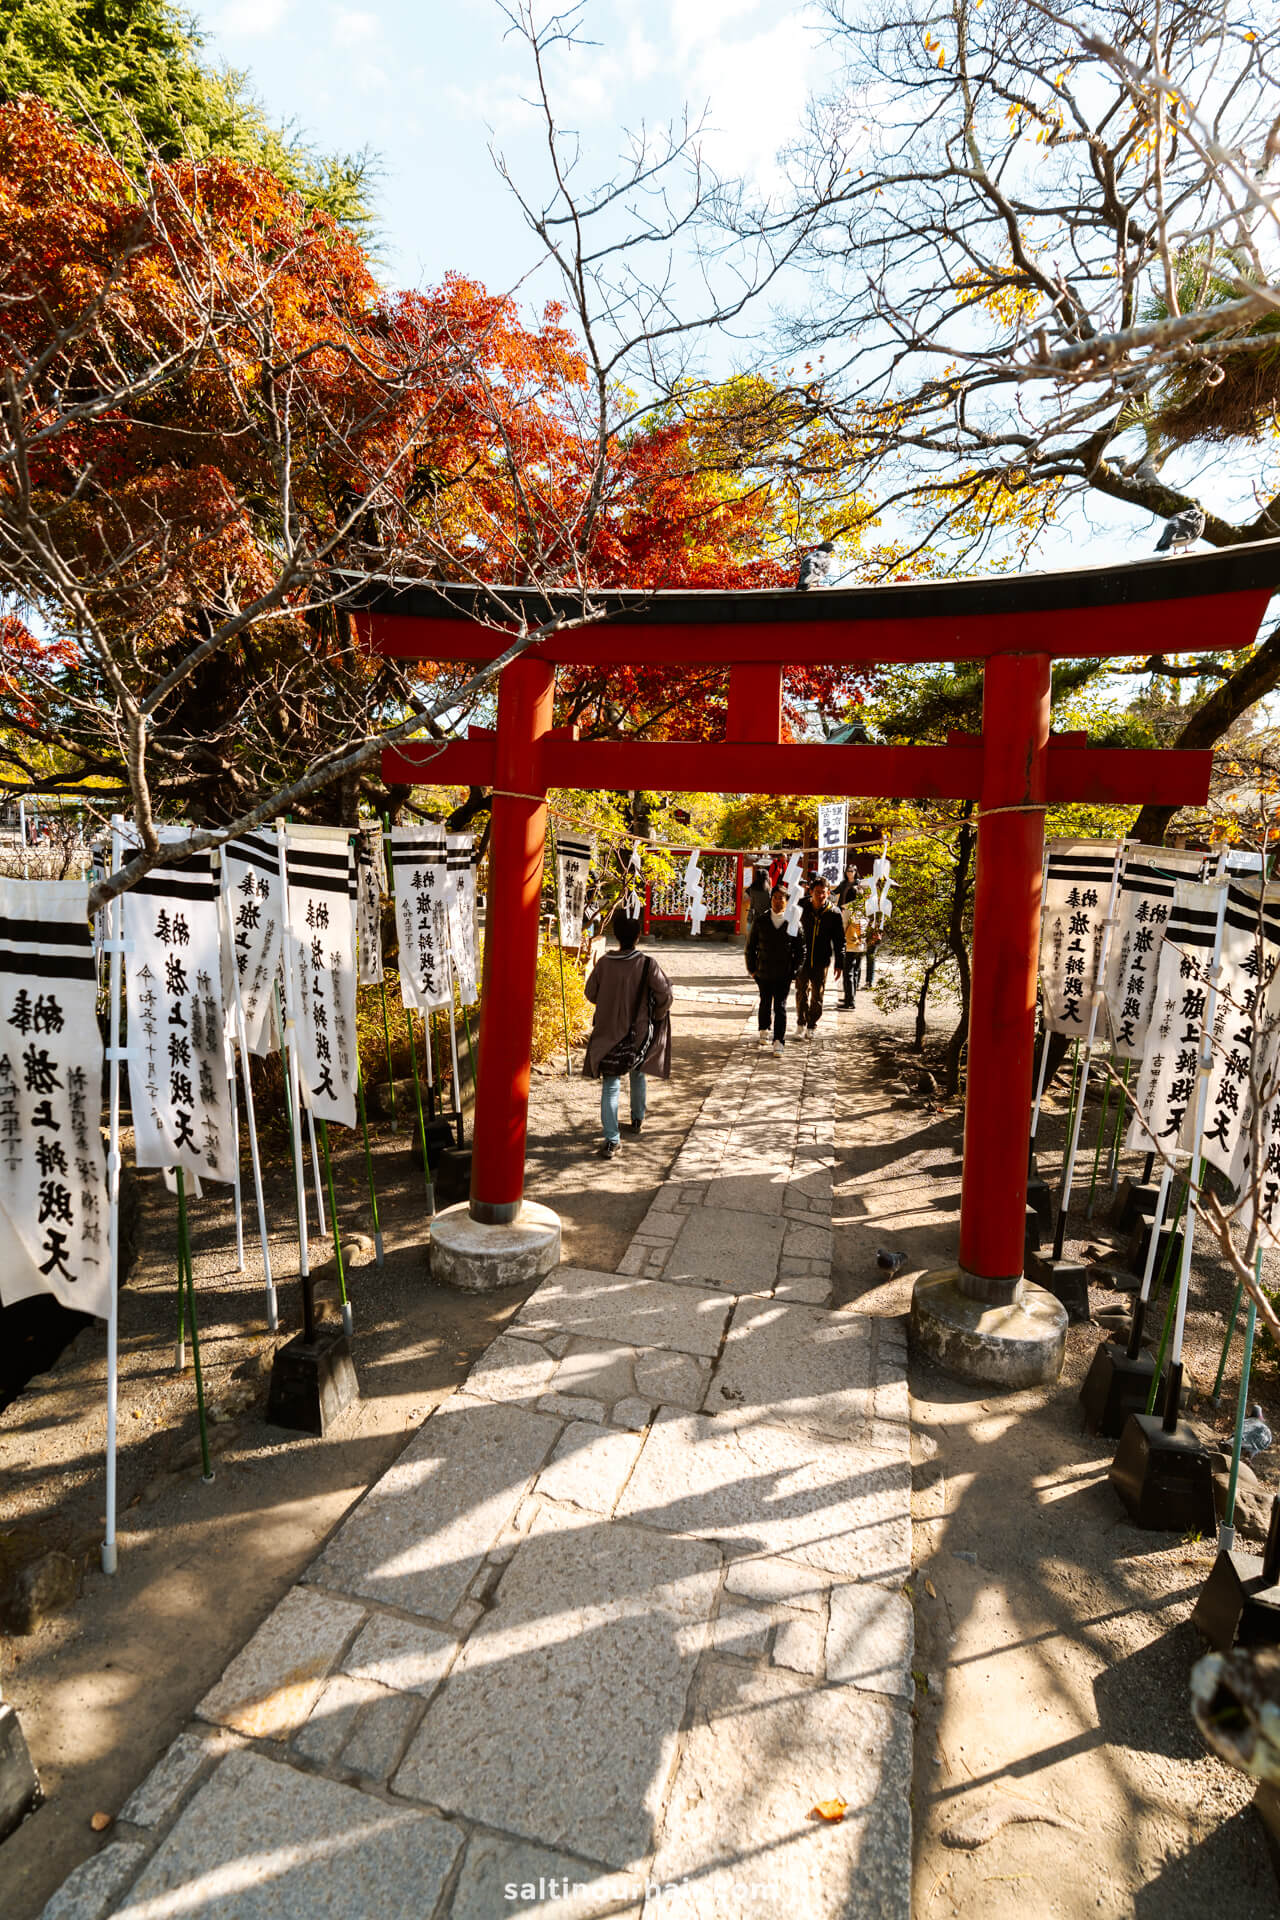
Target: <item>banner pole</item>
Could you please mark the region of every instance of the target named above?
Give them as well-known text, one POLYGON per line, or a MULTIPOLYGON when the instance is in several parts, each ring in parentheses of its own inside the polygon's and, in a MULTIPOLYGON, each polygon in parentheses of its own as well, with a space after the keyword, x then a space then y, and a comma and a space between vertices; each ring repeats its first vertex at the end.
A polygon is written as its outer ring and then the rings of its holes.
POLYGON ((327 1229, 323 1195, 323 1185, 319 1152, 318 1148, 316 1119, 309 1105, 304 1102, 304 1106, 310 1143, 310 1155, 312 1164, 318 1220, 318 1233, 322 1238, 326 1235, 327 1229))
POLYGON ((393 1128, 397 1127, 395 1080, 390 1046, 388 1013, 384 977, 380 982, 381 1007, 385 1054, 388 1076, 390 1117, 393 1128))
POLYGON ((358 1064, 357 1081, 357 1091, 362 1132, 376 1253, 376 1263, 380 1268, 384 1263, 384 1247, 379 1215, 362 1072, 358 1064))
POLYGON ((193 1264, 190 1242, 185 1191, 185 1177, 183 1167, 175 1168, 178 1200, 180 1286, 184 1270, 188 1297, 202 1464, 202 1478, 206 1484, 214 1480, 209 1448, 194 1288, 193 1264))
MULTIPOLYGON (((107 1325, 107 1421, 105 1467, 106 1523, 100 1561, 104 1575, 114 1575, 118 1569, 117 1509, 119 1261, 120 1113, 120 1019, 123 925, 123 904, 118 895, 106 908, 106 936, 110 940, 108 1092, 109 1110, 107 1170, 108 1208, 108 1255, 110 1290, 107 1325)), ((119 865, 122 845, 122 821, 119 815, 112 817, 110 869, 113 874, 119 865)))
POLYGON ((228 1077, 232 1111, 232 1127, 235 1149, 233 1168, 233 1207, 235 1223, 237 1267, 238 1272, 245 1272, 245 1260, 242 1203, 242 1180, 239 1103, 234 1057, 234 1044, 228 1049, 224 1033, 224 1055, 229 1068, 228 1077))
MULTIPOLYGON (((429 1160, 414 1037, 412 1008, 406 1003, 404 1009, 420 1142, 422 1150, 429 1218, 436 1212, 434 1192, 429 1160)), ((389 894, 393 901, 396 897, 395 886, 394 859, 389 818, 384 816, 388 848, 387 866, 389 894)), ((429 1016, 424 1015, 424 1043, 428 1052, 428 1068, 430 1071, 430 1043, 429 1016)), ((402 970, 402 1003, 404 998, 402 970)))
POLYGON ((316 1336, 314 1289, 310 1274, 308 1230, 306 1212, 306 1187, 300 1122, 300 1091, 292 983, 292 968, 289 961, 287 842, 284 820, 277 822, 278 863, 284 898, 284 920, 282 949, 284 1018, 282 1045, 286 1066, 286 1097, 289 1110, 299 1237, 299 1275, 302 1289, 304 1322, 303 1335, 305 1344, 314 1345, 316 1336))
POLYGON ((457 1147, 461 1149, 463 1145, 463 1121, 460 1092, 460 1079, 458 1063, 454 990, 454 973, 451 953, 446 958, 449 995, 447 1011, 450 1045, 455 1134, 457 1147))
POLYGON ((265 1282, 268 1330, 273 1333, 278 1330, 278 1305, 272 1268, 266 1220, 259 1145, 258 1141, 247 1032, 240 987, 238 962, 233 945, 231 956, 235 1032, 232 1048, 232 1072, 233 1082, 237 1056, 245 1095, 245 1107, 265 1282))
POLYGON ((353 1315, 347 1292, 339 1222, 333 1176, 327 1120, 322 1116, 317 1123, 323 1150, 323 1158, 333 1230, 336 1269, 338 1278, 344 1331, 349 1335, 353 1330, 353 1315))

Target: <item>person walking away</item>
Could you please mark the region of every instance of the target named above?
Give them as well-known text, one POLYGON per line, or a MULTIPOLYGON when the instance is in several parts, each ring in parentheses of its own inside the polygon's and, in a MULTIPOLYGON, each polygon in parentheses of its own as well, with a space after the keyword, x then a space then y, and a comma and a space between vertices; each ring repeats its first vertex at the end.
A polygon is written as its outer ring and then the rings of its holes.
POLYGON ((770 906, 771 892, 768 882, 768 873, 766 868, 757 865, 753 870, 752 884, 747 890, 746 897, 748 908, 747 928, 748 932, 756 920, 768 914, 770 906))
POLYGON ((673 995, 669 980, 652 955, 639 950, 641 919, 629 917, 621 906, 614 911, 610 925, 619 947, 602 955, 589 976, 583 992, 596 1008, 583 1066, 584 1077, 601 1079, 601 1115, 604 1138, 598 1157, 611 1159, 620 1145, 619 1104, 621 1078, 629 1079, 630 1132, 640 1134, 647 1107, 647 1076, 670 1077, 670 1011, 673 995))
POLYGON ((801 942, 787 930, 786 895, 782 887, 775 887, 770 897, 769 909, 753 921, 746 948, 746 965, 759 989, 759 1044, 766 1045, 772 1028, 772 1051, 781 1055, 785 1046, 788 994, 801 957, 801 942))
POLYGON ((796 975, 797 1031, 812 1033, 821 1017, 828 967, 837 979, 842 975, 845 949, 842 917, 839 911, 828 904, 828 892, 826 880, 818 875, 811 884, 808 900, 802 910, 800 934, 802 949, 801 963, 796 975))

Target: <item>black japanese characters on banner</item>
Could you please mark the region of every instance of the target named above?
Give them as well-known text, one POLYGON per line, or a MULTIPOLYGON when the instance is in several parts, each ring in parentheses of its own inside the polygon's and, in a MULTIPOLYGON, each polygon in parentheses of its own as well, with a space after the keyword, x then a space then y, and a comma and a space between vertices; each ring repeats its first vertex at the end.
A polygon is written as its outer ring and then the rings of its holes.
POLYGON ((837 803, 821 804, 818 809, 818 832, 819 846, 818 871, 833 888, 842 880, 845 846, 847 841, 848 801, 842 801, 837 803))
POLYGON ((589 872, 595 849, 591 841, 560 837, 556 844, 556 876, 559 936, 562 945, 576 948, 581 943, 589 872))
POLYGON ((131 948, 126 957, 130 1096, 135 1134, 135 1159, 138 1167, 179 1167, 228 1184, 236 1179, 237 1151, 230 1088, 228 1043, 222 991, 219 886, 207 857, 186 862, 181 869, 155 868, 138 881, 123 898, 124 938, 131 948))
POLYGON ((387 879, 383 833, 381 826, 360 828, 353 836, 352 843, 355 858, 358 980, 360 985, 377 985, 383 980, 382 926, 381 922, 382 900, 387 888, 387 879))
POLYGON ((303 1101, 317 1117, 351 1128, 356 1125, 356 1078, 357 1074, 354 864, 346 831, 303 830, 287 828, 288 906, 284 963, 290 970, 299 1069, 303 1101))
POLYGON ((1277 965, 1280 960, 1280 890, 1268 887, 1261 898, 1257 884, 1242 882, 1229 884, 1224 920, 1211 1062, 1208 1078, 1205 1128, 1199 1151, 1237 1186, 1247 1184, 1254 1078, 1265 1107, 1274 1086, 1277 1036, 1273 1017, 1277 965))
POLYGON ((447 920, 451 961, 462 1004, 469 1007, 479 998, 479 959, 476 920, 476 885, 472 835, 464 833, 447 833, 446 838, 446 880, 447 920))
POLYGON ((1107 957, 1105 988, 1113 1054, 1122 1059, 1141 1059, 1154 1001, 1159 952, 1177 878, 1200 878, 1205 856, 1195 851, 1158 849, 1147 856, 1135 848, 1127 858, 1117 901, 1116 921, 1107 957))
POLYGON ((1090 998, 1097 981, 1103 930, 1117 862, 1123 851, 1115 842, 1061 839, 1050 842, 1043 900, 1041 962, 1045 1023, 1050 1030, 1079 1035, 1088 1031, 1090 998))
POLYGON ((50 1292, 65 1306, 106 1318, 111 1299, 105 1160, 100 1125, 103 1049, 96 1013, 96 974, 93 938, 87 915, 88 881, 51 882, 3 879, 0 884, 0 1303, 6 1307, 35 1293, 50 1292))
POLYGON ((1137 1106, 1125 1140, 1130 1148, 1144 1151, 1154 1148, 1167 1154, 1192 1150, 1196 1086, 1209 991, 1209 981, 1224 903, 1224 888, 1212 883, 1177 881, 1159 956, 1154 1002, 1135 1100, 1137 1106))
POLYGON ((227 934, 235 964, 249 1052, 259 1056, 269 1054, 275 1047, 274 990, 281 960, 284 916, 279 870, 278 842, 274 832, 261 831, 227 843, 222 850, 222 898, 227 934))
POLYGON ((403 1005, 426 1014, 452 1003, 449 962, 447 846, 443 827, 432 822, 420 826, 392 828, 391 843, 399 937, 399 968, 403 1005))

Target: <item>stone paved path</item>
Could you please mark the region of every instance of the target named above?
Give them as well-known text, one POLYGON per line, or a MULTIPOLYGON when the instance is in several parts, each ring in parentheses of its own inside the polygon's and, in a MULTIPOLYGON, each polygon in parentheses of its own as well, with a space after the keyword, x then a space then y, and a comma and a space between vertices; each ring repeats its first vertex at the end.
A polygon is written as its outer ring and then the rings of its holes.
POLYGON ((122 1811, 109 1844, 73 1874, 46 1909, 46 1920, 324 1920, 750 1920, 907 1920, 910 1909, 910 1468, 903 1323, 830 1310, 834 1073, 846 1032, 829 1019, 826 1034, 777 1057, 757 1050, 753 1021, 615 1274, 557 1269, 361 1502, 231 1665, 122 1811), (838 1825, 812 1818, 814 1803, 838 1796, 849 1808, 838 1825))

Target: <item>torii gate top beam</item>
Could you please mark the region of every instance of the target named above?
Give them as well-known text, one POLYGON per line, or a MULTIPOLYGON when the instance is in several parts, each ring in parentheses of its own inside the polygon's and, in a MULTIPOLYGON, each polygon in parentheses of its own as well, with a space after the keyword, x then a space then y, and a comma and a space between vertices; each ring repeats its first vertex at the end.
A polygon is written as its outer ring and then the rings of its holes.
POLYGON ((1059 658, 1144 656, 1157 648, 1167 653, 1241 648, 1253 642, 1270 596, 1280 584, 1279 540, 1123 566, 813 591, 543 591, 514 587, 477 587, 392 579, 361 586, 355 616, 374 652, 394 657, 466 662, 486 662, 500 649, 496 630, 512 630, 520 617, 537 627, 557 617, 580 622, 588 604, 601 618, 556 632, 528 652, 553 665, 746 665, 757 663, 873 665, 983 659, 1031 650, 1059 658))

